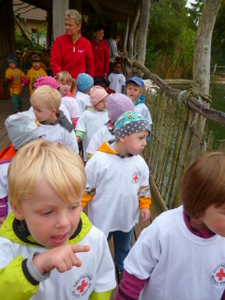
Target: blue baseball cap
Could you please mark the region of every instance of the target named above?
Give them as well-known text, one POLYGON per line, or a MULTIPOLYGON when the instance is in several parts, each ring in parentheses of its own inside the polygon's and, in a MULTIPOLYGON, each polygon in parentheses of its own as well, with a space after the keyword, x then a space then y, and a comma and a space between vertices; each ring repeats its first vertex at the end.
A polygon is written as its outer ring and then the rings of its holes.
POLYGON ((144 83, 142 79, 138 77, 131 77, 130 79, 126 81, 126 85, 127 85, 131 82, 133 82, 137 84, 137 85, 142 87, 143 90, 144 88, 144 83))

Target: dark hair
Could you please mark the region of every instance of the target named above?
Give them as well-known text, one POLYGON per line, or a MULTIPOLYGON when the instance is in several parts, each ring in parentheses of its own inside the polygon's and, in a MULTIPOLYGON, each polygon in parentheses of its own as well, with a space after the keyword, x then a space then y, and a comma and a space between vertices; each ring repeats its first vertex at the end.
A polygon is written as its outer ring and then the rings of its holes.
POLYGON ((187 170, 182 180, 180 191, 180 200, 184 207, 184 210, 187 214, 189 216, 196 219, 202 216, 207 208, 212 205, 215 205, 215 207, 219 207, 225 204, 225 197, 224 199, 225 191, 225 153, 219 152, 211 152, 203 155, 194 162, 187 170))
POLYGON ((122 65, 122 63, 120 59, 118 59, 114 61, 113 66, 115 66, 119 64, 122 65))
POLYGON ((104 25, 102 24, 96 24, 94 27, 94 32, 101 31, 99 30, 104 30, 104 25))

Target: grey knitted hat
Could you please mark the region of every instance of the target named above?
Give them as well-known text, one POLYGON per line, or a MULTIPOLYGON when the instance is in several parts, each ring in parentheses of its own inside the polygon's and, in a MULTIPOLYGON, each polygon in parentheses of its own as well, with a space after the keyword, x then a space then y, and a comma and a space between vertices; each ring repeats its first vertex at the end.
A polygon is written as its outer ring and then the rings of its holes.
POLYGON ((123 94, 119 93, 113 93, 115 94, 110 94, 107 99, 106 107, 108 111, 108 115, 112 122, 115 123, 116 120, 124 113, 128 111, 134 111, 134 105, 131 99, 123 94))
POLYGON ((25 144, 40 137, 44 135, 43 129, 40 126, 40 124, 36 118, 36 117, 33 112, 29 111, 23 111, 25 112, 18 113, 11 115, 7 118, 5 122, 5 126, 7 130, 8 135, 15 149, 18 149, 25 144))
POLYGON ((8 65, 10 62, 13 63, 18 67, 18 63, 17 58, 11 55, 10 56, 8 59, 8 65))

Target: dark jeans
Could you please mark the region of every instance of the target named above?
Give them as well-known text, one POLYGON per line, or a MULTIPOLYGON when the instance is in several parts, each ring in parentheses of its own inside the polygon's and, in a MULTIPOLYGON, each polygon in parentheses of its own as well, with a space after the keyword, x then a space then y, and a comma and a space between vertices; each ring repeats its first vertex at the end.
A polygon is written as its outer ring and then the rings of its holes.
POLYGON ((133 238, 134 227, 128 232, 122 232, 120 231, 110 232, 107 239, 109 242, 112 235, 113 236, 114 244, 114 258, 116 266, 122 271, 124 270, 124 261, 130 250, 132 246, 132 242, 133 238))

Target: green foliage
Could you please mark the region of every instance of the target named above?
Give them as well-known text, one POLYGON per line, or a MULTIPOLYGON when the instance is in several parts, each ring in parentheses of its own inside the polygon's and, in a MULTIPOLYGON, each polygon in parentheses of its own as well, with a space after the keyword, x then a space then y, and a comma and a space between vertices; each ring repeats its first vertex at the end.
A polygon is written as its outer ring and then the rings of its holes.
POLYGON ((162 78, 191 78, 192 76, 193 59, 195 30, 192 29, 193 22, 188 15, 188 11, 186 7, 186 0, 163 0, 153 6, 153 10, 150 15, 150 27, 148 35, 146 54, 146 67, 151 70, 162 78))

